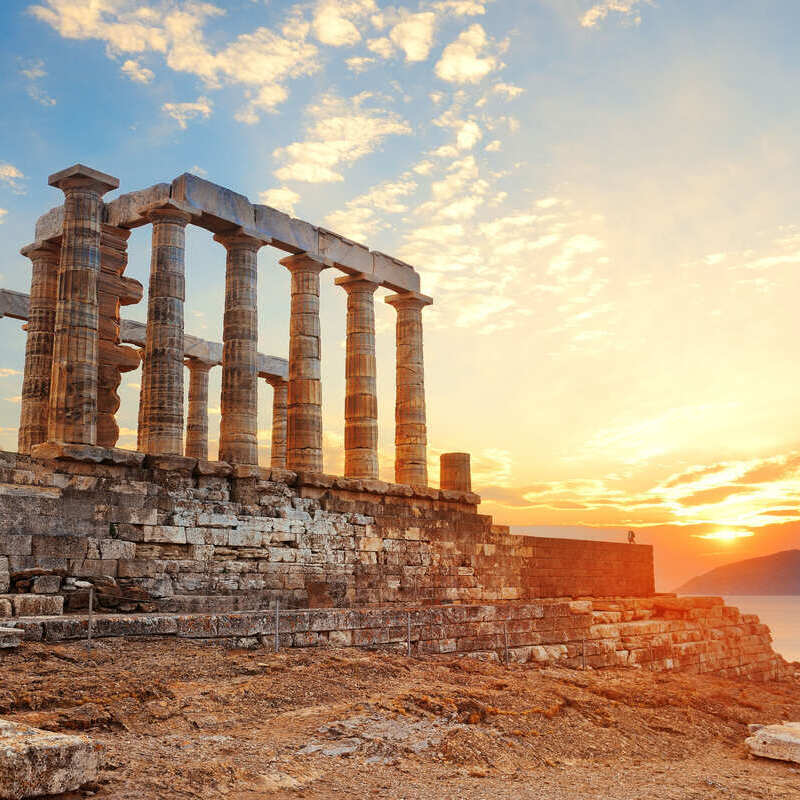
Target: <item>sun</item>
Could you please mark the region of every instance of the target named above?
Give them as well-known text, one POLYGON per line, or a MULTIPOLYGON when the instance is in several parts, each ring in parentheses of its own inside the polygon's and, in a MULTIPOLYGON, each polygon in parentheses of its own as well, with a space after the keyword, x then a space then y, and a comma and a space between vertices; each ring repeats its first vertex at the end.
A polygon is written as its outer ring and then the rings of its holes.
POLYGON ((751 537, 755 534, 752 531, 731 529, 724 529, 705 534, 699 535, 697 538, 727 542, 731 542, 738 539, 751 537))

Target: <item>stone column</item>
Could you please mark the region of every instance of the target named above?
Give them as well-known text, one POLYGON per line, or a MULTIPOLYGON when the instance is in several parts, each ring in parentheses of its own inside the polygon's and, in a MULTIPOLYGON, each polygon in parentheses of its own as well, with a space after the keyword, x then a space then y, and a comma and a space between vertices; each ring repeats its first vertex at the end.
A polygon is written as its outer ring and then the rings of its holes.
POLYGON ((35 242, 19 251, 32 261, 32 273, 23 383, 21 395, 20 423, 18 433, 18 453, 29 453, 32 447, 46 441, 48 432, 48 413, 51 379, 56 300, 60 247, 52 242, 35 242))
POLYGON ((351 478, 378 479, 378 437, 375 338, 374 292, 380 284, 372 278, 362 273, 337 279, 336 283, 347 291, 346 378, 345 411, 345 476, 351 478))
POLYGON ((423 351, 422 309, 433 302, 431 298, 415 292, 406 292, 385 297, 385 301, 397 310, 396 338, 395 475, 396 483, 427 486, 427 443, 423 351))
POLYGON ((287 467, 291 470, 321 473, 323 469, 321 403, 321 359, 319 310, 320 272, 329 265, 324 259, 304 253, 282 259, 280 263, 291 271, 291 304, 287 409, 287 467))
POLYGON ((189 371, 188 410, 186 430, 185 457, 208 461, 208 379, 211 365, 194 358, 187 358, 185 364, 189 371))
POLYGON ((219 460, 239 465, 258 466, 257 429, 258 381, 257 358, 258 329, 257 288, 257 252, 267 242, 241 230, 228 234, 218 234, 213 238, 227 249, 225 309, 224 314, 219 460))
POLYGON ((151 265, 148 298, 148 314, 142 376, 140 424, 138 434, 138 449, 152 455, 181 455, 183 451, 184 401, 184 369, 185 229, 192 215, 173 200, 146 210, 145 215, 152 224, 151 265))
POLYGON ((288 382, 277 376, 270 376, 265 379, 273 388, 272 426, 271 447, 271 467, 277 469, 286 469, 287 419, 288 382))
POLYGON ((471 476, 470 453, 446 453, 440 455, 440 489, 445 490, 450 490, 464 492, 471 492, 471 476))
POLYGON ((102 195, 120 185, 118 179, 81 165, 76 165, 50 176, 48 183, 59 188, 65 193, 62 241, 58 277, 48 424, 48 439, 52 441, 92 445, 96 442, 98 366, 98 297, 97 288, 101 259, 100 243, 103 212, 102 195))

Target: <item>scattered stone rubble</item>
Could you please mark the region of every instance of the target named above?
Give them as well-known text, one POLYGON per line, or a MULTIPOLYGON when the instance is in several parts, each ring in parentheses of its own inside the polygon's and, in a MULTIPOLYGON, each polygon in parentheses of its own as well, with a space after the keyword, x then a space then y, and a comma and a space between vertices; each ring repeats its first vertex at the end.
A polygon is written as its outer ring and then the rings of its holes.
POLYGON ((96 779, 99 759, 99 748, 86 737, 74 735, 64 735, 38 729, 0 719, 0 800, 20 800, 24 798, 58 794, 75 790, 96 779))

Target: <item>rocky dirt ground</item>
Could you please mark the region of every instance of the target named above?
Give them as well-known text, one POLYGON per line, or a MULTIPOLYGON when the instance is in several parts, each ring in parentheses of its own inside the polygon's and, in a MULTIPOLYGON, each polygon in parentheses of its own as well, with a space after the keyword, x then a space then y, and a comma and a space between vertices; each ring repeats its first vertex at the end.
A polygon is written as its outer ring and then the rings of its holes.
POLYGON ((87 654, 83 645, 48 646, 31 642, 0 658, 0 716, 55 731, 85 731, 105 748, 99 783, 67 796, 145 800, 181 798, 386 798, 412 800, 539 798, 550 800, 675 800, 729 798, 800 798, 800 767, 747 757, 743 743, 749 723, 800 719, 800 671, 790 681, 765 685, 640 670, 578 671, 480 662, 469 658, 432 657, 408 659, 399 655, 351 650, 243 651, 189 642, 102 640, 87 654))

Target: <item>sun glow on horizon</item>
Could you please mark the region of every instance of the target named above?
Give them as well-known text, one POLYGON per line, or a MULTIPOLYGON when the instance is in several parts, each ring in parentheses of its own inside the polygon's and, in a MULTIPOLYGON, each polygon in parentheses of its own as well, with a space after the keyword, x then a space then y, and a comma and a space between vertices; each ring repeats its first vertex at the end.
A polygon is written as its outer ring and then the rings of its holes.
POLYGON ((724 530, 715 531, 707 534, 695 535, 696 538, 726 542, 731 542, 743 538, 747 538, 755 535, 752 531, 745 530, 723 529, 724 530))

